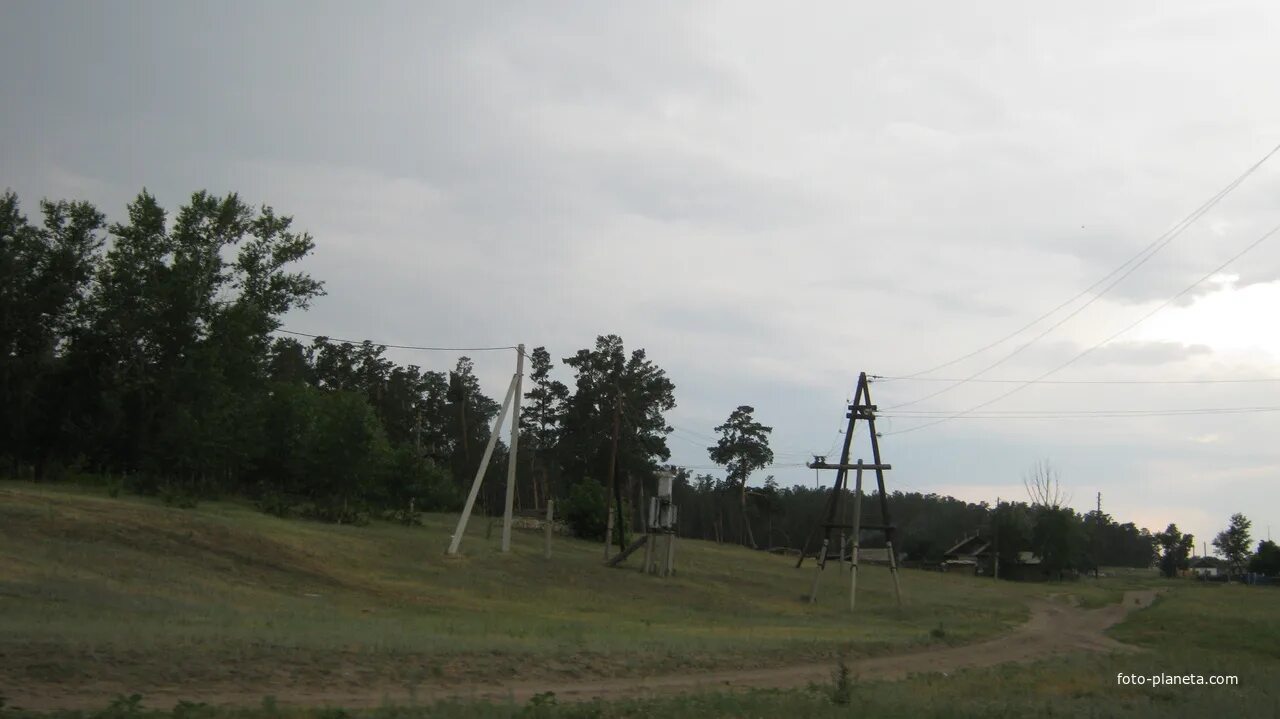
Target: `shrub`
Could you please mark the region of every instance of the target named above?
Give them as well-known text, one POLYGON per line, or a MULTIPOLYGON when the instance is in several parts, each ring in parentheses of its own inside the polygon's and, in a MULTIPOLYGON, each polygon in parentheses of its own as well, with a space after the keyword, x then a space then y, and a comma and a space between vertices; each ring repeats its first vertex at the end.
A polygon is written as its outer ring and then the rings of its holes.
POLYGON ((830 698, 833 704, 844 706, 851 702, 853 685, 850 671, 843 655, 838 658, 837 666, 832 676, 833 682, 830 698))
POLYGON ((605 495, 605 490, 596 480, 585 478, 573 485, 564 503, 556 508, 575 536, 585 539, 604 540, 606 526, 603 508, 605 495))

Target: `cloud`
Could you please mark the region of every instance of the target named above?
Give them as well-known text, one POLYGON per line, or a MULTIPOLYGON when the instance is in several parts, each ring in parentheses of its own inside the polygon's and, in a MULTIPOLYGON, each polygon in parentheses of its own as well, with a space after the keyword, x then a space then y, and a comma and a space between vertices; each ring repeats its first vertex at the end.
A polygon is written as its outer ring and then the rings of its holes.
POLYGON ((1176 342, 1146 341, 1119 341, 1105 345, 1089 354, 1085 361, 1090 365, 1099 366, 1121 364, 1125 365, 1156 366, 1179 362, 1189 358, 1206 355, 1212 352, 1211 348, 1202 344, 1188 345, 1176 342))
MULTIPOLYGON (((776 450, 824 451, 843 421, 842 403, 860 372, 905 375, 980 349, 1106 277, 1242 172, 1280 139, 1280 100, 1259 92, 1280 55, 1268 32, 1280 18, 1274 3, 1052 6, 1002 2, 981 13, 955 3, 843 4, 799 8, 766 3, 459 5, 232 2, 207 6, 154 3, 109 10, 35 2, 7 8, 0 29, 0 94, 10 99, 0 137, 0 164, 30 210, 39 196, 84 196, 118 219, 128 198, 146 185, 170 208, 204 187, 273 206, 318 240, 308 266, 330 293, 288 323, 298 329, 416 344, 491 345, 523 341, 564 357, 608 331, 647 351, 678 385, 673 422, 705 434, 737 404, 752 404, 775 428, 776 450)), ((1160 456, 1200 468, 1225 455, 1245 467, 1277 463, 1268 429, 1258 416, 1054 422, 957 421, 883 439, 902 487, 944 487, 976 499, 1016 480, 1029 463, 1048 453, 1076 463, 1081 494, 1103 488, 1117 517, 1148 514, 1152 490, 1133 468, 1160 456)), ((1206 284, 1146 323, 1062 371, 1056 378, 1259 377, 1275 373, 1280 244, 1266 243, 1228 270, 1238 281, 1206 284)), ((1033 377, 1094 345, 1199 278, 1276 223, 1280 165, 1269 164, 1089 308, 982 377, 1033 377)), ((1152 408, 1280 403, 1276 386, 1035 385, 992 406, 1011 409, 1152 408)), ((1070 311, 1065 308, 1030 330, 941 371, 964 377, 994 363, 1070 311)), ((1005 386, 968 383, 920 406, 962 410, 1005 392, 1005 386)), ((511 356, 476 356, 483 381, 499 393, 511 368, 511 356)), ((882 405, 908 401, 938 388, 905 382, 873 387, 882 405)), ((1202 489, 1169 501, 1168 514, 1191 516, 1210 494, 1202 489)), ((439 369, 454 357, 403 353, 396 358, 439 369)), ((677 461, 705 462, 705 450, 672 441, 677 461)), ((1274 505, 1274 492, 1247 485, 1258 506, 1274 505)), ((784 468, 780 480, 809 482, 808 471, 784 468)))

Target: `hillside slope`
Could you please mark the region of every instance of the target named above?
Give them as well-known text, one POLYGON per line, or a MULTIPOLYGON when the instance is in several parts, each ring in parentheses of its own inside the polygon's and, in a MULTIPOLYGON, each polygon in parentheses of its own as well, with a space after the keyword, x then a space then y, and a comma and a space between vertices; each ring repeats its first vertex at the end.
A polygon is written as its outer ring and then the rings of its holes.
MULTIPOLYGON (((194 510, 173 509, 144 498, 110 498, 90 491, 0 482, 0 678, 6 686, 90 701, 122 691, 192 697, 228 689, 260 688, 260 696, 285 694, 291 686, 388 686, 409 691, 502 678, 551 679, 634 676, 698 669, 749 668, 828 658, 840 652, 862 657, 927 644, 969 642, 1001 632, 1025 619, 1027 598, 1055 590, 1052 586, 1021 585, 917 571, 904 571, 905 610, 894 607, 886 569, 864 568, 856 616, 844 610, 847 576, 832 565, 824 575, 818 605, 801 601, 813 575, 783 558, 733 546, 686 540, 679 546, 679 576, 664 580, 629 569, 604 569, 598 543, 557 538, 552 560, 541 557, 541 535, 517 531, 510 556, 497 552, 498 528, 486 537, 488 519, 476 518, 458 559, 443 555, 455 516, 429 516, 423 528, 381 524, 353 527, 277 519, 236 503, 207 503, 194 510)), ((1072 593, 1102 592, 1081 584, 1071 586, 1072 593)))

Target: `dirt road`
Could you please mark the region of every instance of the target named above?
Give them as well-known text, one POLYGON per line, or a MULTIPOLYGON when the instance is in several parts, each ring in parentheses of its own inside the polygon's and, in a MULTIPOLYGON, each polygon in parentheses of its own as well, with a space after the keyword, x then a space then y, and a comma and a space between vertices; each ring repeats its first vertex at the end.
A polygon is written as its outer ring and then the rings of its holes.
MULTIPOLYGON (((422 686, 411 692, 402 685, 371 686, 358 690, 335 687, 246 683, 235 687, 218 686, 125 688, 145 694, 145 705, 152 708, 167 707, 182 699, 231 706, 257 706, 265 695, 274 695, 282 705, 314 706, 375 707, 387 704, 424 704, 447 698, 481 699, 522 702, 539 693, 554 692, 559 701, 629 698, 701 691, 799 687, 829 681, 834 664, 830 662, 762 669, 680 674, 637 678, 583 680, 579 682, 531 681, 496 682, 492 684, 442 687, 422 686)), ((1044 601, 1032 603, 1030 620, 1007 635, 980 643, 857 660, 848 665, 856 680, 891 680, 903 678, 909 673, 945 673, 960 669, 1037 660, 1061 654, 1086 651, 1130 651, 1134 648, 1106 637, 1103 631, 1121 621, 1130 611, 1149 606, 1157 594, 1153 591, 1126 592, 1120 604, 1093 610, 1044 601)), ((70 683, 66 684, 4 688, 10 705, 39 710, 99 708, 121 688, 70 683)))

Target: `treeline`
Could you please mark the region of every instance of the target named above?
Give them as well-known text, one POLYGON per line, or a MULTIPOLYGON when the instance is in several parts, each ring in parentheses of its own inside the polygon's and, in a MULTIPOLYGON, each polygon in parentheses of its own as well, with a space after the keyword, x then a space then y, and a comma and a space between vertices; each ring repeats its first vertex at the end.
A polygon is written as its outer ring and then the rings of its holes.
MULTIPOLYGON (((107 477, 133 491, 156 494, 181 505, 227 492, 251 497, 276 514, 299 513, 335 521, 356 521, 376 510, 446 510, 455 508, 478 467, 499 404, 480 390, 469 359, 462 356, 448 373, 392 363, 378 345, 337 343, 320 338, 308 344, 276 335, 283 314, 323 294, 322 284, 294 266, 314 249, 313 239, 267 207, 254 209, 237 197, 197 193, 171 217, 145 190, 127 208, 127 220, 113 224, 86 202, 43 201, 35 223, 23 215, 15 193, 0 194, 0 456, 11 475, 43 480, 78 473, 107 477)), ((621 408, 617 453, 618 482, 628 495, 667 455, 663 412, 674 407, 673 385, 641 350, 626 353, 621 338, 609 335, 563 361, 576 376, 572 389, 551 378, 552 357, 541 347, 531 352, 525 406, 521 414, 520 503, 535 507, 550 493, 565 495, 573 482, 607 476, 615 409, 621 408)), ((506 447, 500 442, 489 470, 497 480, 506 464, 506 447)), ((487 481, 482 506, 495 506, 502 482, 487 481)))
MULTIPOLYGON (((323 284, 295 267, 315 248, 312 238, 268 207, 252 208, 235 195, 195 194, 171 216, 145 191, 128 205, 125 221, 112 223, 86 202, 41 202, 36 222, 23 215, 15 193, 0 194, 0 458, 10 475, 45 481, 77 473, 105 479, 112 486, 187 505, 218 495, 246 496, 271 513, 354 523, 380 513, 411 523, 419 511, 455 511, 477 470, 500 404, 482 391, 469 358, 458 358, 450 371, 433 371, 390 361, 382 346, 280 336, 280 317, 323 294, 323 284)), ((606 487, 612 486, 620 533, 641 527, 643 498, 655 492, 656 474, 669 459, 665 413, 675 407, 674 384, 642 349, 627 351, 617 335, 605 335, 556 364, 545 347, 528 353, 517 465, 517 505, 532 510, 554 497, 579 535, 603 538, 606 487)), ((675 489, 683 535, 763 547, 801 547, 821 515, 827 492, 803 487, 749 486, 751 475, 773 462, 766 428, 743 405, 730 414, 708 456, 726 469, 724 478, 680 473, 675 489)), ((1047 546, 1041 529, 1051 523, 1031 510, 1009 505, 1003 547, 1039 549, 1076 567, 1093 560, 1080 552, 1099 551, 1104 565, 1150 563, 1150 536, 1132 527, 1073 515, 1063 552, 1047 546)), ((936 559, 963 534, 992 529, 1005 510, 929 494, 896 493, 890 498, 904 549, 912 558, 936 559)), ((480 500, 480 511, 500 511, 509 448, 498 441, 480 500)), ((866 501, 867 522, 878 522, 878 502, 866 501)))
MULTIPOLYGON (((1069 508, 1038 506, 1028 502, 971 503, 938 494, 894 491, 888 495, 890 511, 901 545, 897 548, 910 562, 937 563, 963 537, 979 534, 993 539, 1004 562, 1017 562, 1020 552, 1031 552, 1041 558, 1047 570, 1059 574, 1070 571, 1088 571, 1100 566, 1150 567, 1156 558, 1157 537, 1131 523, 1119 523, 1108 514, 1091 511, 1083 515, 1069 508)), ((830 494, 829 488, 818 489, 801 486, 782 488, 769 476, 762 487, 749 489, 747 519, 762 547, 817 551, 821 536, 813 532, 822 520, 830 494)), ((714 541, 744 542, 747 534, 733 497, 737 490, 711 475, 701 474, 694 477, 678 477, 674 491, 676 503, 681 506, 681 534, 714 541)), ((863 494, 862 524, 883 525, 877 492, 863 494)), ((847 491, 841 501, 840 523, 852 524, 852 493, 847 491)), ((860 545, 869 548, 885 547, 882 532, 865 532, 860 545)))

